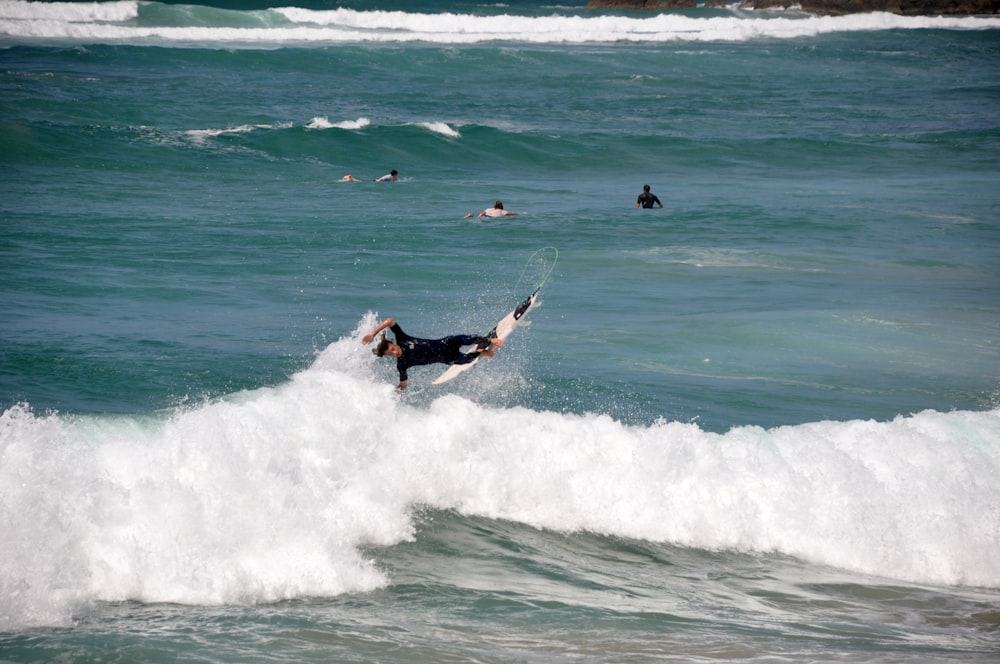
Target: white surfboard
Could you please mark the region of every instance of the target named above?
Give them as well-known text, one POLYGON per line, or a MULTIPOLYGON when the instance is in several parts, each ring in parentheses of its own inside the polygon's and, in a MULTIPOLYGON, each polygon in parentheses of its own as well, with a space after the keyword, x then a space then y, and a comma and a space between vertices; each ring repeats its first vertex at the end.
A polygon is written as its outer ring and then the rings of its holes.
MULTIPOLYGON (((539 291, 537 290, 497 323, 495 327, 485 336, 490 339, 497 338, 504 340, 512 333, 515 328, 526 323, 521 320, 535 304, 539 291)), ((452 365, 431 383, 437 385, 450 381, 471 368, 479 361, 478 357, 467 364, 452 365)), ((486 348, 489 344, 480 344, 479 348, 486 348)))

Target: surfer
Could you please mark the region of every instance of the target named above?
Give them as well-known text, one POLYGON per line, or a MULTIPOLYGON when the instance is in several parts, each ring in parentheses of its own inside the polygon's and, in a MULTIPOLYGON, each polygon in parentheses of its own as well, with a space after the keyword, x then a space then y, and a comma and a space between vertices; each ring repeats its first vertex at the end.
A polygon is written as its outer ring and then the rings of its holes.
MULTIPOLYGON (((502 200, 496 200, 492 208, 488 208, 479 213, 477 217, 493 217, 516 216, 516 212, 505 210, 502 200)), ((473 213, 469 213, 464 217, 469 218, 473 216, 473 213)))
POLYGON ((645 184, 643 187, 643 191, 638 197, 635 207, 638 208, 642 207, 647 209, 652 208, 656 204, 663 209, 663 205, 656 195, 651 193, 649 184, 645 184))
POLYGON ((435 363, 456 364, 466 364, 482 356, 491 357, 495 355, 498 348, 503 346, 503 340, 498 338, 492 339, 476 335, 455 335, 433 340, 412 337, 405 333, 391 317, 382 321, 373 331, 362 338, 362 345, 369 345, 381 331, 382 337, 377 346, 372 352, 379 357, 387 356, 396 358, 400 381, 397 389, 402 392, 407 386, 409 367, 435 363), (395 342, 388 340, 384 331, 387 327, 394 333, 395 342), (463 353, 461 347, 474 345, 478 347, 467 353, 463 353))
MULTIPOLYGON (((398 172, 394 169, 389 173, 373 180, 375 182, 398 181, 398 172)), ((363 180, 356 177, 352 174, 346 174, 341 179, 342 182, 363 182, 363 180)))

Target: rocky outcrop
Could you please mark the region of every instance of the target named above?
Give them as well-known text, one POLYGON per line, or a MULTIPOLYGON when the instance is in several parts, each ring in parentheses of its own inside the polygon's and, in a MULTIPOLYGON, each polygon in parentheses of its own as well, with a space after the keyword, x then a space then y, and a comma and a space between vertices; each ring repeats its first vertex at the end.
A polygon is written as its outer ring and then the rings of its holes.
MULTIPOLYGON (((983 15, 1000 14, 1000 0, 740 0, 739 6, 743 8, 758 9, 801 7, 804 12, 826 15, 839 15, 856 13, 885 12, 903 15, 983 15)), ((590 0, 586 6, 592 9, 622 9, 661 10, 695 8, 698 0, 590 0)), ((729 4, 723 0, 705 0, 705 6, 717 6, 729 4)))
POLYGON ((660 10, 681 9, 688 9, 697 7, 697 0, 590 0, 585 8, 594 9, 660 10))

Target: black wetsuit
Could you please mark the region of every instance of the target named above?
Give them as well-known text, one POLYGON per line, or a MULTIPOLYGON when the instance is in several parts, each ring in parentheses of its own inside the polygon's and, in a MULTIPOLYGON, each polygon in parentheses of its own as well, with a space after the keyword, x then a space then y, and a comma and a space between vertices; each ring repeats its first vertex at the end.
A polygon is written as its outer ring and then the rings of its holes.
POLYGON ((656 195, 645 191, 639 195, 636 202, 641 205, 642 208, 653 208, 654 203, 662 207, 662 204, 656 195))
POLYGON ((478 352, 463 353, 460 349, 464 346, 486 344, 491 343, 486 337, 471 335, 457 335, 431 340, 411 337, 402 330, 397 323, 389 327, 395 336, 395 343, 402 349, 402 356, 397 359, 397 368, 401 382, 408 380, 407 371, 410 367, 434 363, 457 364, 465 364, 471 362, 479 356, 478 352))

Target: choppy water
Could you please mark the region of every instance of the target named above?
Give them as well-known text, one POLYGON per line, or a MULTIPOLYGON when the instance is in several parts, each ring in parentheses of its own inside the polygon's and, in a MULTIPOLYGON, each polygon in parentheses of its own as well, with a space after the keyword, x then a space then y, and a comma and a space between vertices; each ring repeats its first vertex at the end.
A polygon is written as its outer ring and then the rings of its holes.
POLYGON ((997 649, 1000 523, 999 302, 1000 20, 989 18, 818 17, 705 9, 671 14, 607 13, 531 2, 217 8, 153 3, 45 4, 0 1, 0 339, 0 659, 12 661, 595 661, 701 660, 992 661, 997 649), (436 369, 413 368, 407 394, 396 396, 393 364, 372 357, 359 338, 388 314, 418 337, 484 331, 525 294, 517 279, 527 258, 541 246, 558 246, 560 258, 538 308, 498 356, 444 387, 430 386, 436 369), (464 218, 499 199, 519 215, 491 222, 464 218), (663 210, 633 209, 644 182, 666 203, 663 210), (370 182, 395 167, 399 183, 370 182))

